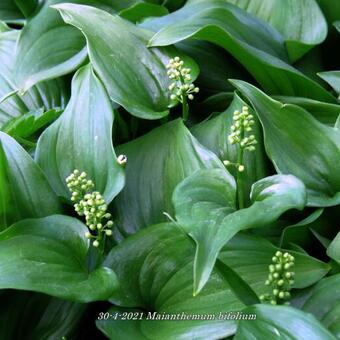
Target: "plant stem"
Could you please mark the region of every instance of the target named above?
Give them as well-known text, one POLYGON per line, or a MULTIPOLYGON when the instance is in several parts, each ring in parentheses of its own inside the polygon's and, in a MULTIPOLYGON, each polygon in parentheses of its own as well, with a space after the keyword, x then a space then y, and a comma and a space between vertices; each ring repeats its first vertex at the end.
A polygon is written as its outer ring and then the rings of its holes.
POLYGON ((183 97, 182 102, 182 110, 183 120, 186 121, 187 121, 189 114, 188 106, 187 101, 186 95, 185 97, 183 94, 182 99, 183 97))
MULTIPOLYGON (((238 168, 237 171, 236 181, 237 185, 237 197, 238 207, 239 209, 243 209, 244 207, 244 201, 243 182, 243 172, 238 171, 238 168)), ((237 155, 237 160, 238 166, 241 165, 243 165, 243 149, 240 145, 238 148, 237 155)), ((241 135, 241 141, 244 137, 244 132, 242 132, 241 135)))

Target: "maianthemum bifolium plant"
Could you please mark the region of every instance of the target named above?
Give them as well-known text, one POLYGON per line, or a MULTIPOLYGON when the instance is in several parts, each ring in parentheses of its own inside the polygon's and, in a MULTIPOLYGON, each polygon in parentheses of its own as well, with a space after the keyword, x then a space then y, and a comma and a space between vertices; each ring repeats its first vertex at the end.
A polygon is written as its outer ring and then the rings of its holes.
POLYGON ((0 339, 147 339, 151 340, 196 339, 340 339, 340 238, 339 234, 340 172, 340 71, 336 49, 340 42, 340 4, 333 0, 252 0, 247 2, 234 0, 143 1, 128 0, 69 1, 51 0, 1 0, 0 8, 0 339))

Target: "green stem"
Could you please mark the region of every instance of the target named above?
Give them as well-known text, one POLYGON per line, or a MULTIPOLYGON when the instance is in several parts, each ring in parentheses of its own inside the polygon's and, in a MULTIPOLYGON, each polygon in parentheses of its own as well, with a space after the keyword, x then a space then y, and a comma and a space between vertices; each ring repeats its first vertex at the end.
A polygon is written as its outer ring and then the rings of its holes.
POLYGON ((183 97, 182 102, 182 112, 183 120, 186 121, 187 121, 189 114, 188 106, 187 101, 187 99, 185 95, 181 96, 183 97))
MULTIPOLYGON (((238 168, 237 170, 237 175, 236 179, 237 185, 237 197, 238 207, 239 209, 243 209, 244 207, 244 200, 243 181, 243 172, 238 171, 238 168)), ((240 145, 238 148, 237 157, 237 161, 238 165, 243 165, 243 149, 240 145)), ((244 137, 244 133, 242 130, 241 137, 241 141, 244 137)))

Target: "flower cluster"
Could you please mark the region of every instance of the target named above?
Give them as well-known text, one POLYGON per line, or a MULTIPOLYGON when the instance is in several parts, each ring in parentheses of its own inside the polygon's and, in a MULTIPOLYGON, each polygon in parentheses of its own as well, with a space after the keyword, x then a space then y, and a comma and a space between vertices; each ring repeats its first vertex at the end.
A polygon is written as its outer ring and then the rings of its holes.
POLYGON ((192 82, 190 73, 192 69, 183 67, 184 63, 178 56, 174 58, 169 60, 169 64, 167 66, 168 71, 167 72, 169 78, 173 81, 169 87, 171 93, 170 100, 177 100, 183 103, 185 97, 189 97, 187 98, 193 101, 194 97, 193 93, 199 93, 199 88, 195 86, 192 82))
POLYGON ((69 189, 72 194, 71 199, 75 203, 74 206, 76 212, 81 216, 85 216, 86 224, 90 230, 90 231, 86 233, 86 237, 90 239, 94 239, 93 246, 98 247, 104 235, 111 236, 113 223, 111 219, 111 214, 107 212, 107 206, 103 197, 98 191, 92 191, 94 187, 94 183, 90 180, 87 179, 87 174, 76 169, 71 175, 67 177, 66 182, 69 189))
POLYGON ((291 269, 294 265, 294 257, 287 252, 283 253, 281 251, 277 251, 272 259, 273 263, 269 265, 269 274, 268 278, 265 283, 267 286, 271 286, 272 290, 272 294, 264 294, 260 296, 260 300, 265 302, 269 302, 274 305, 279 304, 289 304, 288 299, 290 298, 290 294, 291 286, 294 282, 293 278, 295 273, 291 269))
MULTIPOLYGON (((252 127, 254 124, 253 115, 249 114, 249 110, 247 106, 242 106, 242 113, 237 110, 234 111, 233 118, 234 123, 231 127, 231 133, 228 137, 230 144, 238 144, 240 148, 242 153, 246 150, 251 152, 255 150, 255 145, 258 144, 254 134, 250 134, 252 131, 252 127)), ((226 166, 231 165, 235 165, 239 172, 243 172, 245 168, 244 165, 237 163, 233 163, 227 160, 223 162, 226 166)))

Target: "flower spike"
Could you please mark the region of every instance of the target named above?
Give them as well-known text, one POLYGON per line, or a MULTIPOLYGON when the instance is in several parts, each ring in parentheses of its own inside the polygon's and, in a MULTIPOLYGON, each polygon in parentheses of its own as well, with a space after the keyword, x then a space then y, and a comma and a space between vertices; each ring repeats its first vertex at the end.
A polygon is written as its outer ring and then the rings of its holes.
POLYGON ((98 247, 105 234, 107 236, 112 236, 112 231, 111 229, 114 224, 111 219, 111 214, 107 212, 107 205, 101 194, 97 191, 92 191, 94 184, 92 180, 87 179, 87 174, 76 169, 71 175, 66 178, 66 182, 69 189, 72 194, 71 199, 75 203, 74 207, 79 216, 85 216, 86 224, 90 230, 84 235, 89 239, 94 239, 93 244, 94 247, 98 247))

